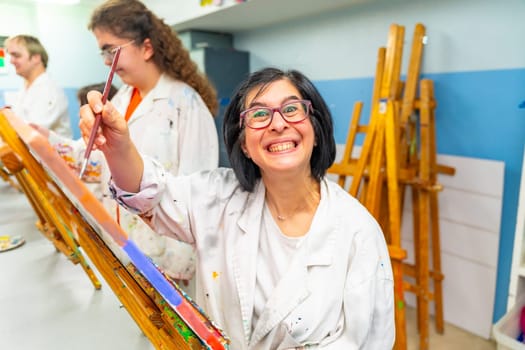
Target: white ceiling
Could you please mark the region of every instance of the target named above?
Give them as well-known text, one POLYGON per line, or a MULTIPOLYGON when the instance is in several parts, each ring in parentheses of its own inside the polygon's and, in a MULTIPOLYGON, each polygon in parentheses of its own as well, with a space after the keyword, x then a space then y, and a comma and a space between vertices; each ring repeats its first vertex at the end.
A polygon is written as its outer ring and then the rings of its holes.
POLYGON ((235 32, 254 29, 295 19, 303 18, 354 6, 366 3, 381 1, 393 1, 391 0, 250 0, 237 6, 226 7, 205 15, 186 21, 174 21, 173 6, 168 1, 150 0, 144 0, 144 3, 148 5, 153 11, 162 15, 169 24, 175 24, 174 28, 179 31, 185 29, 196 28, 205 30, 209 30, 235 32))
MULTIPOLYGON (((391 0, 250 0, 237 6, 225 7, 214 12, 187 21, 181 19, 180 13, 176 13, 177 1, 199 1, 197 0, 142 0, 146 6, 166 20, 167 24, 175 24, 174 28, 179 31, 184 29, 195 28, 222 31, 235 32, 253 29, 295 19, 302 18, 361 4, 391 0)), ((61 0, 0 0, 0 4, 33 4, 46 2, 55 3, 61 0)), ((80 0, 80 4, 94 7, 105 0, 80 0)))

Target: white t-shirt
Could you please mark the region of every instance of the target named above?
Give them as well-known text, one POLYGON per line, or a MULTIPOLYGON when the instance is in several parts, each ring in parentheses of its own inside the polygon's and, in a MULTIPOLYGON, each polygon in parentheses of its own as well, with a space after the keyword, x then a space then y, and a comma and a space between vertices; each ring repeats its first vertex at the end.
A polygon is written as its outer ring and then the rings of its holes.
POLYGON ((273 291, 283 275, 285 275, 292 260, 302 243, 306 235, 299 237, 289 237, 283 234, 273 218, 266 204, 263 213, 263 223, 261 231, 257 261, 256 283, 254 297, 254 306, 252 322, 252 329, 255 329, 258 320, 265 307, 266 303, 270 298, 273 291))

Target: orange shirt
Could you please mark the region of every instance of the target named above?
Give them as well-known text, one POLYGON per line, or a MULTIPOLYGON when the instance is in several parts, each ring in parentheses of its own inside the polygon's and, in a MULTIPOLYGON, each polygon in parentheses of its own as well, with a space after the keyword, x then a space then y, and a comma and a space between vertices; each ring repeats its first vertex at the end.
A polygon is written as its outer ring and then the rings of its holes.
MULTIPOLYGON (((137 88, 133 88, 132 94, 125 115, 125 120, 128 121, 131 116, 138 106, 142 100, 142 99, 139 92, 137 88)), ((116 220, 119 225, 120 225, 120 212, 119 207, 120 206, 116 205, 116 220)))
POLYGON ((133 88, 132 95, 125 114, 125 120, 128 121, 131 116, 138 106, 142 100, 142 98, 137 88, 133 88))

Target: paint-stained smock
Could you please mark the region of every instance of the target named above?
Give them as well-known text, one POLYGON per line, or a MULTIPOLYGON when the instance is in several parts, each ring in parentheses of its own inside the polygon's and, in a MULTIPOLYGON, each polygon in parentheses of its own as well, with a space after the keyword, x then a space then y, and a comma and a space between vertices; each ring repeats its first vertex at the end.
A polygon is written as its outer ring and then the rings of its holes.
MULTIPOLYGON (((172 174, 189 174, 196 171, 218 168, 218 138, 214 120, 199 94, 187 84, 162 75, 156 85, 143 99, 131 116, 128 122, 131 138, 140 152, 157 160, 172 174)), ((195 267, 193 246, 155 234, 141 219, 125 210, 120 210, 120 224, 144 253, 151 257, 157 265, 174 278, 189 279, 193 276, 195 267)), ((96 151, 91 153, 90 162, 86 172, 87 178, 96 185, 90 187, 103 202, 106 209, 116 217, 116 204, 109 194, 107 184, 111 175, 101 152, 96 151)), ((50 140, 72 167, 79 168, 83 158, 85 144, 82 139, 73 141, 57 137, 53 135, 50 140)), ((124 115, 130 100, 133 87, 125 85, 121 87, 111 101, 119 112, 124 115)))
POLYGON ((325 180, 321 181, 321 199, 308 233, 263 309, 256 324, 252 326, 253 305, 259 249, 259 239, 265 202, 265 187, 261 180, 252 193, 243 191, 232 169, 222 168, 181 177, 169 176, 159 164, 145 157, 145 166, 139 194, 126 193, 112 185, 115 198, 129 210, 141 215, 158 233, 176 237, 195 245, 198 257, 196 276, 196 301, 232 340, 231 350, 263 349, 294 349, 301 346, 333 350, 372 349, 384 350, 392 348, 394 339, 393 277, 385 240, 377 223, 361 204, 333 182, 325 180))
POLYGON ((16 99, 12 107, 14 113, 27 122, 37 124, 55 132, 65 137, 72 137, 72 132, 68 110, 68 101, 63 89, 58 86, 51 78, 46 71, 37 77, 29 87, 25 87, 16 94, 16 99))

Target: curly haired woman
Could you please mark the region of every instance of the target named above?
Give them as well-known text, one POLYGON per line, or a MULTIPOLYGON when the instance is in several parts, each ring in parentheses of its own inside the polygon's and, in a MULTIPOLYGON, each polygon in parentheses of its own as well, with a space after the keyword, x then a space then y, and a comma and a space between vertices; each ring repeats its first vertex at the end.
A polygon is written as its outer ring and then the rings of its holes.
MULTIPOLYGON (((138 0, 109 0, 98 6, 92 14, 88 27, 94 34, 105 64, 110 66, 117 47, 121 49, 116 73, 124 84, 111 100, 116 109, 126 118, 132 139, 142 152, 156 159, 175 175, 189 174, 199 170, 215 169, 218 165, 218 138, 213 116, 217 109, 216 91, 206 77, 201 74, 174 31, 138 0)), ((110 176, 101 153, 95 152, 91 156, 87 174, 100 179, 102 196, 106 208, 115 214, 117 220, 128 234, 147 255, 170 276, 176 279, 190 280, 194 273, 194 254, 193 247, 170 238, 161 237, 153 233, 150 228, 134 215, 118 210, 114 201, 108 197, 106 186, 110 176)), ((74 158, 80 160, 86 145, 83 141, 81 147, 71 147, 74 158)), ((53 140, 50 135, 50 141, 56 145, 65 140, 53 140)))

